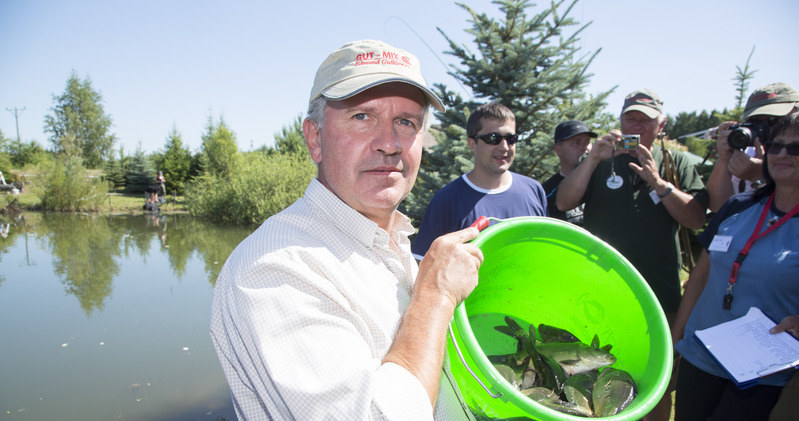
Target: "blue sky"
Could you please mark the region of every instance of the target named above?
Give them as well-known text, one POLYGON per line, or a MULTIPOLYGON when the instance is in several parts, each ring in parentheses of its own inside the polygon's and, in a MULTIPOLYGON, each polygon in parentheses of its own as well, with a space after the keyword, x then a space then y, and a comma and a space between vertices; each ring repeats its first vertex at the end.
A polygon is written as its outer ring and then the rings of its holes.
MULTIPOLYGON (((74 69, 82 80, 88 75, 103 98, 105 110, 111 116, 118 143, 129 154, 140 144, 148 152, 160 149, 174 124, 188 147, 197 152, 207 119, 222 116, 236 135, 241 150, 272 144, 275 132, 304 112, 316 68, 332 50, 353 39, 378 38, 418 55, 428 83, 442 83, 465 96, 469 96, 446 71, 454 59, 443 53, 448 47, 437 27, 459 42, 470 45, 468 13, 451 1, 436 0, 372 1, 151 1, 74 0, 70 1, 0 0, 0 128, 7 137, 17 139, 14 115, 5 109, 26 107, 19 115, 19 131, 23 141, 33 140, 50 147, 42 122, 74 69)), ((751 64, 756 71, 750 89, 780 80, 799 88, 799 54, 791 41, 799 18, 799 2, 794 0, 620 1, 581 0, 570 15, 581 22, 594 21, 583 34, 581 44, 586 53, 603 48, 590 69, 593 75, 588 92, 605 91, 618 84, 606 110, 617 114, 625 94, 645 86, 661 94, 667 114, 734 106, 734 77, 737 65, 743 66, 753 45, 757 46, 751 64)), ((475 10, 499 17, 498 8, 488 0, 464 0, 475 10)))

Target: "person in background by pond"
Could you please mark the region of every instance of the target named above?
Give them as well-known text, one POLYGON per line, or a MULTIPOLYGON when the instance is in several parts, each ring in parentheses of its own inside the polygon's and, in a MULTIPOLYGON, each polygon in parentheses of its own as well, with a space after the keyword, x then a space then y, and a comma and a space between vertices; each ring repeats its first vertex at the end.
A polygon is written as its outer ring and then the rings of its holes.
MULTIPOLYGON (((584 203, 584 228, 617 249, 637 269, 653 290, 671 326, 680 301, 681 293, 678 230, 680 225, 694 230, 703 227, 708 198, 705 187, 693 164, 680 151, 673 151, 674 169, 680 184, 676 186, 665 179, 664 153, 653 143, 666 124, 667 118, 663 111, 663 102, 657 94, 648 89, 631 92, 625 99, 620 117, 621 131, 615 130, 595 141, 588 155, 571 174, 560 183, 556 199, 557 207, 565 211, 584 203), (640 136, 640 146, 631 150, 620 150, 622 134, 640 136)), ((646 416, 646 420, 668 420, 671 412, 671 396, 668 391, 652 412, 646 416)))
POLYGON ((451 182, 435 193, 427 207, 412 245, 412 251, 416 260, 421 260, 434 240, 441 235, 468 227, 481 216, 492 217, 501 219, 522 216, 546 216, 546 200, 544 190, 539 182, 531 178, 509 171, 515 156, 517 139, 515 117, 510 108, 498 103, 489 103, 478 106, 470 115, 467 121, 467 140, 474 158, 474 166, 472 170, 451 182))
POLYGON ((778 324, 771 333, 787 331, 799 338, 799 108, 780 119, 772 129, 766 143, 763 168, 765 185, 754 192, 741 193, 728 200, 710 222, 698 239, 704 248, 688 280, 672 331, 673 340, 682 358, 678 374, 676 400, 676 420, 763 420, 767 419, 791 373, 783 373, 761 379, 761 384, 741 391, 693 337, 695 332, 745 315, 751 307, 757 307, 778 324), (738 268, 737 277, 731 273, 734 264, 748 245, 748 252, 738 268))
POLYGON ((405 51, 379 41, 364 40, 347 43, 327 57, 317 71, 303 128, 306 144, 318 171, 302 198, 270 218, 236 248, 225 263, 216 282, 211 312, 211 337, 227 379, 239 419, 351 419, 464 420, 472 417, 460 396, 446 361, 446 333, 456 305, 474 290, 483 253, 475 245, 466 243, 478 236, 477 228, 469 228, 438 238, 418 267, 411 253, 408 236, 414 231, 409 219, 396 210, 414 184, 421 161, 424 135, 430 125, 430 106, 443 111, 441 100, 426 86, 417 58, 405 51))
POLYGON ((542 184, 547 197, 548 209, 548 215, 577 225, 582 225, 584 204, 566 211, 562 211, 557 208, 556 201, 557 189, 561 181, 571 174, 580 162, 581 158, 591 149, 591 138, 597 138, 597 134, 589 130, 584 122, 576 120, 569 120, 561 123, 556 127, 554 135, 554 149, 559 159, 560 165, 558 171, 542 184))
MULTIPOLYGON (((717 135, 717 148, 718 158, 708 181, 708 190, 710 198, 709 207, 710 211, 715 212, 734 194, 755 190, 762 182, 763 176, 763 149, 762 144, 765 139, 752 138, 753 144, 743 149, 732 148, 728 142, 728 137, 731 132, 730 127, 737 123, 733 121, 728 121, 719 125, 717 135)), ((794 106, 799 103, 799 92, 789 85, 782 83, 772 83, 752 92, 747 101, 742 117, 746 124, 764 123, 766 127, 771 127, 782 116, 786 115, 793 110, 794 106)), ((757 133, 750 127, 753 136, 757 133)))
POLYGON ((159 170, 156 178, 156 182, 158 187, 158 194, 165 200, 166 195, 165 184, 165 178, 162 171, 159 170))

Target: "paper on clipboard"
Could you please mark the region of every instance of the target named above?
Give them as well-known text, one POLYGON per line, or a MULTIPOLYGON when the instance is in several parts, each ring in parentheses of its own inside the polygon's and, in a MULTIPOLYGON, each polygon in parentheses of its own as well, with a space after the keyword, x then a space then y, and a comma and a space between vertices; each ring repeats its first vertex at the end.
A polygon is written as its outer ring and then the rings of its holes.
POLYGON ((799 366, 799 341, 787 332, 772 335, 768 330, 777 324, 756 307, 752 307, 745 316, 702 330, 695 331, 696 337, 717 362, 721 365, 734 381, 742 388, 762 377, 799 366))

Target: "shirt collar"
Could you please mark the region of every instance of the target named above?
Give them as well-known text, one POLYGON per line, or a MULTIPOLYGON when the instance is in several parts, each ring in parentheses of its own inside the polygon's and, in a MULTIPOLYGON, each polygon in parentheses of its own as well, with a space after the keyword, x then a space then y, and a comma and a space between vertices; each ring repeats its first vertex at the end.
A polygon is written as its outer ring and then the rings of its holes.
POLYGON ((414 230, 409 218, 398 211, 394 211, 394 223, 388 233, 379 227, 377 223, 364 216, 348 205, 314 177, 307 187, 304 196, 318 211, 326 216, 330 223, 341 231, 367 246, 371 246, 377 243, 388 244, 389 238, 393 237, 397 240, 408 237, 414 230))

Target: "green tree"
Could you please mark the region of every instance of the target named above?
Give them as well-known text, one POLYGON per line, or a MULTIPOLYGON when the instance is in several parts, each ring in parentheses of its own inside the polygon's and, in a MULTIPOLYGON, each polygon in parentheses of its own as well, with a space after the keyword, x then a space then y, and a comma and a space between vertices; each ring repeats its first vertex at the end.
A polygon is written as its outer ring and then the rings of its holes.
POLYGON ((11 143, 10 139, 6 138, 0 129, 0 172, 4 173, 4 178, 9 176, 12 164, 11 157, 11 143))
POLYGON ((73 69, 63 94, 59 96, 53 95, 54 104, 51 109, 52 114, 45 116, 45 131, 51 134, 50 139, 56 153, 79 156, 83 158, 84 164, 91 168, 96 168, 104 162, 111 152, 116 139, 110 130, 112 124, 110 116, 105 113, 100 93, 94 90, 91 85, 91 81, 88 76, 81 82, 73 69))
POLYGON ((117 189, 125 187, 126 183, 126 170, 131 157, 125 157, 124 148, 120 148, 119 153, 119 159, 113 153, 104 164, 103 168, 105 175, 105 179, 110 183, 112 188, 117 189))
POLYGON ((184 188, 184 184, 189 180, 192 157, 191 153, 188 148, 184 147, 181 135, 174 125, 167 137, 164 151, 155 155, 155 163, 157 170, 163 171, 167 191, 179 194, 183 194, 184 188))
POLYGON ((469 13, 471 26, 466 32, 472 35, 475 51, 464 45, 459 45, 439 28, 439 32, 448 40, 450 49, 447 53, 459 60, 461 66, 452 66, 451 75, 470 90, 475 99, 466 101, 442 84, 434 85, 447 108, 446 112, 435 114, 441 123, 437 137, 438 143, 429 149, 423 159, 419 177, 413 190, 403 204, 404 210, 417 222, 433 194, 445 184, 471 168, 471 155, 466 142, 465 124, 471 111, 484 102, 497 101, 507 106, 515 113, 517 131, 522 139, 518 144, 513 170, 538 179, 543 179, 553 173, 557 162, 551 140, 554 127, 565 119, 581 119, 596 128, 609 128, 615 119, 609 114, 600 112, 605 108, 605 100, 612 90, 589 96, 585 91, 592 75, 587 69, 600 50, 585 54, 580 53, 580 35, 590 23, 579 26, 569 15, 577 0, 562 8, 565 0, 557 1, 535 15, 526 12, 535 5, 525 0, 498 0, 493 2, 505 16, 500 19, 494 19, 462 3, 457 4, 469 13))
POLYGON ((65 211, 97 210, 107 197, 108 185, 104 182, 88 175, 78 156, 60 158, 47 163, 43 167, 42 174, 38 177, 34 186, 35 195, 39 198, 41 206, 44 210, 65 211))
POLYGON ((197 178, 190 184, 185 193, 186 207, 192 215, 205 217, 213 220, 245 225, 261 224, 268 217, 282 210, 301 197, 308 184, 316 173, 316 168, 310 159, 301 160, 292 154, 276 154, 268 155, 260 151, 254 151, 246 154, 235 172, 226 177, 210 173, 206 173, 197 178))
POLYGON ((127 193, 144 193, 147 187, 155 184, 155 173, 153 169, 152 164, 143 151, 140 143, 137 150, 131 157, 125 169, 125 176, 126 180, 125 189, 127 193))
POLYGON ((51 155, 40 145, 35 141, 31 141, 29 142, 22 142, 18 147, 14 147, 10 154, 11 158, 11 161, 15 167, 20 168, 27 166, 37 166, 51 159, 51 155))
POLYGON ((298 115, 295 119, 289 126, 283 126, 280 132, 275 133, 275 137, 276 151, 283 154, 293 154, 310 159, 310 155, 307 148, 302 130, 302 115, 298 115))
POLYGON ((756 47, 754 45, 747 59, 743 69, 739 66, 736 66, 736 74, 734 78, 736 89, 736 110, 742 107, 746 99, 750 81, 757 70, 751 70, 749 64, 756 47))
POLYGON ((235 133, 227 127, 222 117, 220 116, 218 123, 214 124, 213 119, 209 116, 205 132, 202 137, 201 165, 204 173, 208 173, 223 177, 227 177, 234 171, 238 157, 238 151, 235 133))

